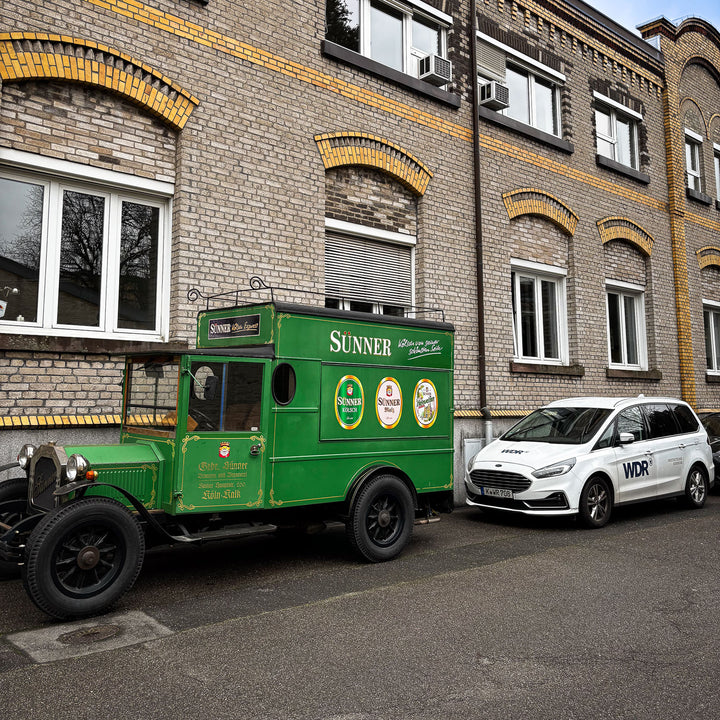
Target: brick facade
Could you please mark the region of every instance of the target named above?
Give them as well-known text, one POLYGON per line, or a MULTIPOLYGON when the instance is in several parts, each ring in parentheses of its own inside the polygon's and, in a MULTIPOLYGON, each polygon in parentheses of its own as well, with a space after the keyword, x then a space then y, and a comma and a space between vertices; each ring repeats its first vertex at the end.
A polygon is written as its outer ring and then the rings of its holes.
MULTIPOLYGON (((426 4, 453 18, 446 37, 454 81, 445 91, 383 71, 362 57, 356 61, 325 43, 325 2, 295 4, 291 23, 284 3, 265 0, 251 12, 228 0, 212 0, 206 6, 189 0, 49 0, 41 10, 30 0, 5 0, 0 11, 0 171, 21 153, 172 186, 172 208, 167 275, 168 321, 164 336, 146 341, 0 331, 0 427, 103 429, 116 423, 120 410, 120 365, 113 353, 139 348, 193 345, 197 306, 186 297, 193 286, 209 294, 247 285, 250 276, 323 296, 325 218, 414 236, 415 303, 442 308, 456 328, 456 442, 481 433, 480 406, 489 406, 497 427, 549 400, 574 395, 681 394, 699 407, 720 407, 717 385, 706 382, 702 299, 720 301, 717 285, 720 254, 718 206, 686 199, 681 124, 703 135, 703 173, 710 189, 714 188, 712 142, 720 143, 720 122, 711 109, 720 106, 718 33, 687 21, 677 28, 664 21, 646 26, 646 36, 660 35, 662 53, 579 2, 477 0, 477 26, 486 40, 557 82, 558 134, 550 136, 482 107, 475 137, 471 13, 469 0, 426 0, 426 4), (562 364, 524 362, 514 354, 511 277, 515 262, 562 270, 566 298, 567 357, 562 364), (618 372, 609 367, 605 282, 644 288, 647 368, 618 372), (596 109, 608 101, 637 115, 637 167, 631 171, 598 157, 596 109)), ((18 433, 0 432, 0 462, 14 456, 18 433)))

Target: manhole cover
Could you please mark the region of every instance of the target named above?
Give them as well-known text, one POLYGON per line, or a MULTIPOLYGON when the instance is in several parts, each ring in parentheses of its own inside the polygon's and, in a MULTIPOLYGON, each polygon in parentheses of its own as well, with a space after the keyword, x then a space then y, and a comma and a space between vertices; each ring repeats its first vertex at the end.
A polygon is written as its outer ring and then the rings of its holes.
POLYGON ((74 646, 81 645, 86 645, 110 639, 117 636, 122 632, 122 628, 118 625, 104 624, 84 628, 61 635, 56 639, 61 643, 74 646))

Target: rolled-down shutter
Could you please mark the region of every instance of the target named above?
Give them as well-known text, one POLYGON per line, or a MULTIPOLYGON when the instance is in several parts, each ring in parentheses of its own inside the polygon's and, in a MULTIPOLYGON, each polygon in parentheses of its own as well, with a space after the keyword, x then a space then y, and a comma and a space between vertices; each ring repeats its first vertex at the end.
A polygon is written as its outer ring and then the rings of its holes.
POLYGON ((408 307, 412 305, 412 247, 383 242, 374 240, 327 233, 325 251, 325 294, 330 297, 408 307))

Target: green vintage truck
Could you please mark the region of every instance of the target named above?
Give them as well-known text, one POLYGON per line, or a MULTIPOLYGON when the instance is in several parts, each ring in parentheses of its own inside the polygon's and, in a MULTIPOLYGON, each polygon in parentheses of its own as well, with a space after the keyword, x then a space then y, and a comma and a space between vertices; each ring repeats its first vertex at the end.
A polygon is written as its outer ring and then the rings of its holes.
POLYGON ((378 562, 394 558, 409 541, 414 521, 453 509, 453 326, 447 322, 337 310, 274 301, 240 304, 239 292, 204 298, 206 307, 198 314, 196 350, 126 356, 123 413, 119 444, 70 446, 56 444, 24 445, 17 460, 25 475, 0 482, 0 572, 21 571, 26 592, 40 609, 59 619, 101 613, 131 587, 140 572, 146 548, 154 545, 193 544, 273 531, 282 526, 331 520, 344 521, 351 546, 367 561, 378 562))

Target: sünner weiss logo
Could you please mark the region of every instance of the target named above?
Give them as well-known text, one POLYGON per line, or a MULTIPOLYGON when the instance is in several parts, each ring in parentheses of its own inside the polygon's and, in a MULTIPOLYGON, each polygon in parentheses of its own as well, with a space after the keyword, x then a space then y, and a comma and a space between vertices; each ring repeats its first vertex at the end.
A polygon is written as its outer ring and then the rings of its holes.
POLYGON ((333 330, 330 334, 330 351, 334 353, 339 353, 360 355, 387 356, 391 356, 391 343, 390 339, 386 338, 362 336, 355 336, 348 332, 342 332, 338 330, 333 330))

